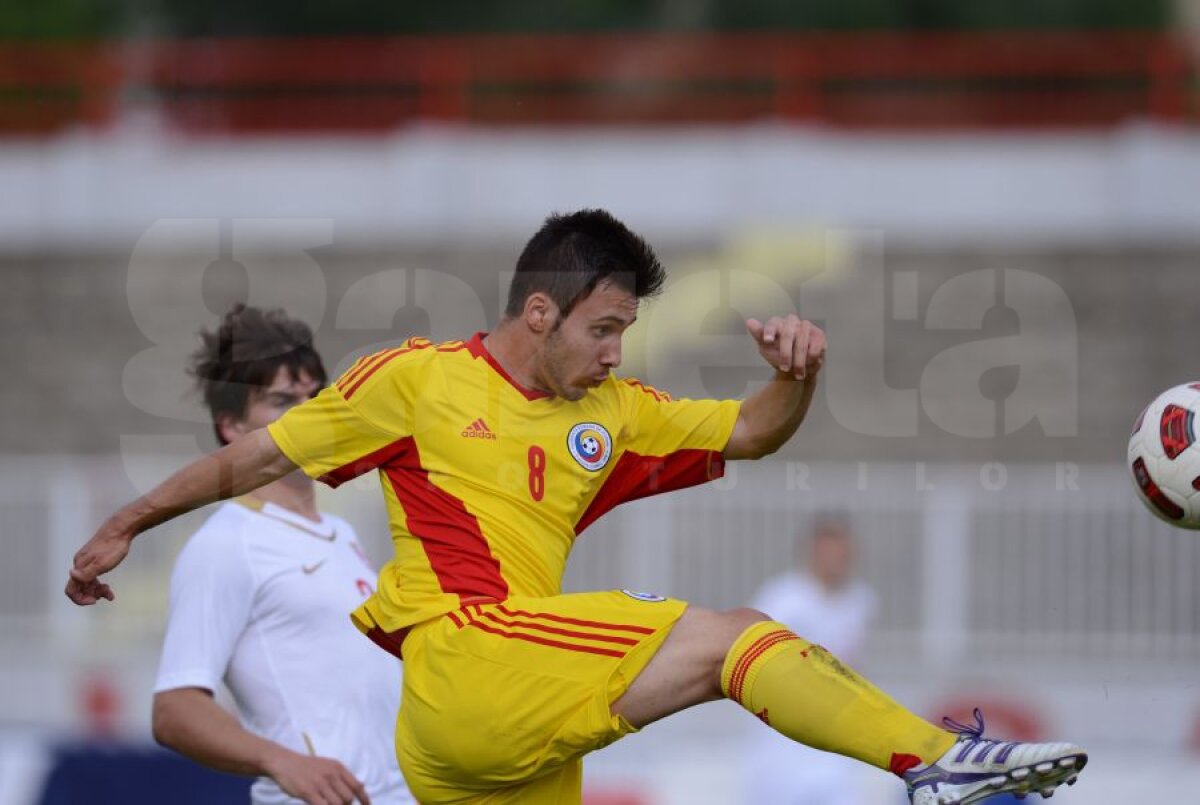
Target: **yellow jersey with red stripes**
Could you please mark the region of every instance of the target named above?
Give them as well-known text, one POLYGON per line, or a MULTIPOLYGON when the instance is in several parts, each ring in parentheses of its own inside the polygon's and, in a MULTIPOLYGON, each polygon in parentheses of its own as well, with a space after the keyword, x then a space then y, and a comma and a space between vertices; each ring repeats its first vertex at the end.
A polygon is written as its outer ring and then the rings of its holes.
POLYGON ((420 337, 359 360, 334 384, 271 424, 268 429, 281 451, 309 475, 334 487, 371 470, 378 471, 396 553, 381 571, 376 592, 353 617, 360 628, 394 632, 473 603, 501 602, 513 595, 548 596, 559 594, 566 561, 577 535, 600 516, 622 502, 705 482, 723 475, 723 451, 734 429, 740 402, 677 399, 632 379, 609 378, 576 402, 522 387, 489 354, 479 333, 469 340, 436 344, 420 337))

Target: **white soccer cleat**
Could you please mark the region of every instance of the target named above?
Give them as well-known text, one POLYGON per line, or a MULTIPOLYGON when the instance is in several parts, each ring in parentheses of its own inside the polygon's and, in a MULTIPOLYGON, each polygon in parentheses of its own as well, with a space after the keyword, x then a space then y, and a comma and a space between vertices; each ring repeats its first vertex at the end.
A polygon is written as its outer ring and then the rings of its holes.
POLYGON ((913 805, 969 805, 1003 793, 1013 793, 1019 800, 1033 792, 1049 799, 1060 784, 1073 785, 1089 757, 1079 746, 1067 743, 1031 743, 989 740, 983 737, 984 723, 980 709, 975 709, 976 726, 969 727, 949 719, 944 719, 945 726, 960 733, 958 741, 935 764, 916 767, 903 774, 913 805))

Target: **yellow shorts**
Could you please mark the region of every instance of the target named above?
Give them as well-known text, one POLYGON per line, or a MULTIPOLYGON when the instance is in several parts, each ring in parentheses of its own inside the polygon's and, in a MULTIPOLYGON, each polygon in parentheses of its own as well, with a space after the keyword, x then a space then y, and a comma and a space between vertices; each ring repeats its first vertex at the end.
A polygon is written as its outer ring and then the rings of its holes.
POLYGON ((404 693, 396 729, 397 756, 413 795, 424 805, 447 803, 509 803, 556 805, 581 802, 582 755, 609 744, 635 729, 610 708, 648 663, 686 608, 686 602, 618 591, 538 598, 515 596, 502 603, 471 605, 415 627, 404 641, 404 693))

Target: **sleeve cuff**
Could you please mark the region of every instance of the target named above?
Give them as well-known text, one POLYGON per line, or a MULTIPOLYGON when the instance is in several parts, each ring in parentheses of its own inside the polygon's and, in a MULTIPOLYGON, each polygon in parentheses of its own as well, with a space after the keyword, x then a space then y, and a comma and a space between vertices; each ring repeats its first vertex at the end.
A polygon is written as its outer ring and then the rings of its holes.
POLYGON ((723 454, 733 435, 740 413, 742 400, 727 400, 722 402, 723 426, 723 437, 717 450, 721 454, 722 466, 719 474, 712 477, 720 477, 724 472, 723 464, 724 460, 723 454))
POLYGON ((294 464, 312 478, 308 462, 282 426, 279 420, 266 425, 269 434, 280 451, 294 464))
POLYGON ((157 693, 184 688, 200 688, 215 693, 219 686, 219 680, 213 680, 211 672, 200 670, 174 672, 159 676, 156 681, 152 692, 157 693))

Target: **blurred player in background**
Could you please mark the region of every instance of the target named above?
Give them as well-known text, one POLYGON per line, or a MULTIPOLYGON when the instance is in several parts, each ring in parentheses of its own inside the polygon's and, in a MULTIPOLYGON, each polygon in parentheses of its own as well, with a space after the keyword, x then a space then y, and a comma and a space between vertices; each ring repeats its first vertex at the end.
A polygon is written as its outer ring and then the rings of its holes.
MULTIPOLYGON (((866 583, 854 576, 855 558, 854 538, 847 519, 837 515, 822 515, 816 519, 808 535, 796 540, 798 567, 768 580, 759 591, 751 605, 847 662, 856 663, 861 657, 870 623, 876 611, 876 596, 866 583)), ((845 757, 813 749, 766 730, 756 730, 748 744, 747 779, 748 803, 772 802, 781 805, 864 805, 863 793, 858 783, 862 767, 845 757)))
MULTIPOLYGON (((401 681, 398 661, 366 644, 345 617, 371 592, 374 573, 349 523, 317 510, 312 480, 293 472, 220 506, 191 538, 178 558, 171 581, 169 614, 153 706, 153 729, 156 740, 202 764, 226 772, 259 776, 250 793, 255 804, 368 802, 395 805, 412 802, 390 746, 401 681), (242 725, 213 699, 222 679, 232 693, 242 717, 242 725)), ((204 332, 190 369, 210 411, 217 440, 221 445, 235 443, 318 393, 326 384, 326 372, 308 326, 279 312, 237 305, 214 332, 204 332)))
POLYGON ((377 592, 351 616, 368 637, 406 661, 403 700, 395 740, 408 786, 422 803, 579 803, 583 755, 674 712, 725 695, 789 738, 890 770, 905 780, 915 803, 975 802, 1001 790, 1051 789, 1075 777, 1087 757, 1069 744, 1001 744, 983 739, 981 724, 949 733, 910 713, 824 650, 755 610, 711 611, 654 595, 621 591, 562 595, 561 580, 575 537, 604 512, 625 501, 720 478, 726 460, 763 458, 783 446, 806 416, 826 354, 824 333, 794 315, 747 321, 747 332, 773 373, 746 401, 680 400, 612 373, 622 360, 622 336, 638 317, 639 301, 660 291, 666 275, 648 244, 603 210, 549 217, 518 258, 504 317, 494 332, 438 345, 419 338, 359 361, 336 383, 266 427, 185 468, 108 520, 76 556, 66 592, 79 605, 112 598, 112 589, 97 577, 120 563, 137 533, 206 502, 251 491, 299 469, 334 486, 377 469, 390 516, 396 554, 381 572, 377 592))

